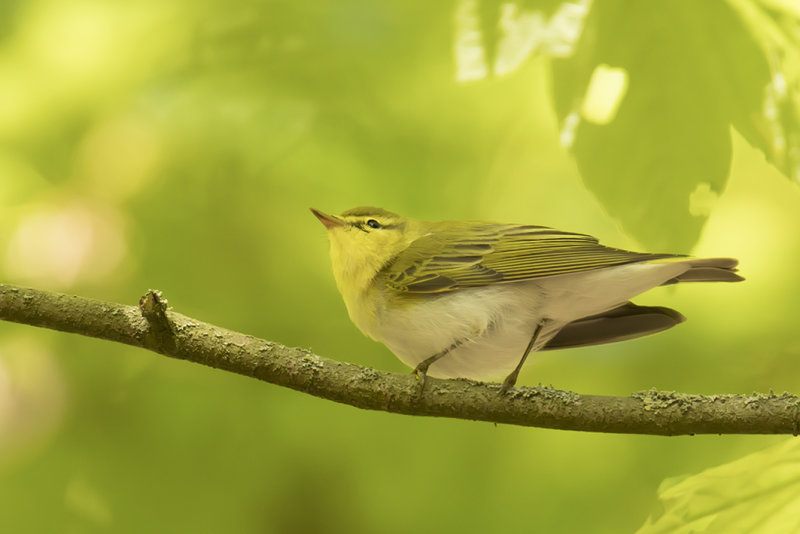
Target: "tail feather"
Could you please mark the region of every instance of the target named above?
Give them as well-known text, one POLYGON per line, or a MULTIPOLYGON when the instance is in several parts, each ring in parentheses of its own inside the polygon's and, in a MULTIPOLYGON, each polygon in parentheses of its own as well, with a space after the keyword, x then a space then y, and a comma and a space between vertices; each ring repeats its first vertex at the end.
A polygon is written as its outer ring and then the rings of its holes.
POLYGON ((683 315, 673 309, 662 307, 639 306, 629 302, 616 308, 600 314, 580 319, 567 324, 539 350, 548 350, 569 348, 610 343, 637 338, 663 331, 685 321, 683 315))
POLYGON ((742 281, 745 279, 736 273, 737 271, 738 260, 731 258, 704 258, 702 259, 693 259, 686 261, 691 266, 688 270, 680 275, 665 282, 661 285, 667 285, 682 282, 735 282, 742 281))

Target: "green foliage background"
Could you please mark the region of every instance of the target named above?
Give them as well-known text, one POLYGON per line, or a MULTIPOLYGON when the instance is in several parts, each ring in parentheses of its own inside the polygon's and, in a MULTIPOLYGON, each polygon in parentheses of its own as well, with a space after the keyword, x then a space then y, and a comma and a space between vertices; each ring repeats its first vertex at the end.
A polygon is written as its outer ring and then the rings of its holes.
MULTIPOLYGON (((572 53, 553 60, 543 48, 506 73, 459 81, 457 35, 469 29, 473 11, 488 66, 503 54, 500 25, 509 8, 499 2, 205 1, 4 0, 0 5, 0 276, 7 282, 132 303, 149 287, 161 289, 175 310, 222 326, 379 369, 408 372, 387 349, 363 337, 350 323, 329 271, 326 235, 307 207, 336 212, 358 205, 376 205, 418 218, 487 219, 543 224, 595 235, 613 246, 738 257, 747 283, 658 288, 637 301, 677 308, 690 319, 669 333, 617 345, 536 355, 521 376, 520 384, 542 383, 586 393, 620 395, 651 388, 710 394, 800 390, 800 345, 797 335, 800 245, 800 197, 795 156, 798 65, 792 42, 775 41, 774 27, 792 28, 790 2, 674 2, 668 12, 650 3, 597 2, 572 53), (567 115, 578 107, 594 65, 602 62, 627 69, 630 89, 613 123, 581 125, 570 153, 559 141, 567 115), (771 116, 759 106, 776 71, 784 74, 790 93, 771 116), (689 212, 690 195, 704 193, 699 211, 689 212), (782 134, 785 151, 773 149, 782 134)), ((366 412, 123 346, 10 324, 0 324, 0 532, 470 532, 474 531, 633 532, 656 510, 656 491, 663 479, 702 470, 786 439, 779 437, 704 436, 673 438, 581 434, 366 412)), ((529 2, 513 9, 551 20, 562 4, 529 2)))

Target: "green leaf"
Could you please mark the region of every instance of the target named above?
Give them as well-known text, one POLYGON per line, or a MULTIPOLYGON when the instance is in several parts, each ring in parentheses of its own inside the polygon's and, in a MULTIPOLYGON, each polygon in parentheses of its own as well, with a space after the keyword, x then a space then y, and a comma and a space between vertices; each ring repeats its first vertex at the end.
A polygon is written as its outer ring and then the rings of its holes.
POLYGON ((795 0, 729 0, 730 5, 734 8, 757 41, 770 66, 771 79, 764 92, 763 107, 760 113, 735 122, 736 128, 747 138, 750 143, 763 151, 766 157, 776 168, 796 182, 800 182, 800 4, 795 0))
POLYGON ((712 468, 690 477, 665 480, 659 489, 659 499, 663 506, 663 513, 656 518, 650 517, 635 534, 740 534, 793 534, 800 531, 800 442, 794 438, 779 445, 718 467, 712 468))
POLYGON ((753 129, 748 119, 761 113, 764 88, 771 78, 762 52, 734 11, 722 0, 700 2, 682 0, 664 3, 608 1, 594 3, 574 56, 554 63, 553 93, 557 112, 565 129, 561 139, 571 146, 585 184, 628 232, 653 250, 688 251, 697 240, 708 215, 710 201, 724 190, 731 159, 731 124, 742 125, 742 130, 753 129), (596 88, 592 76, 597 69, 623 73, 629 82, 610 96, 601 82, 596 88), (604 111, 606 115, 586 108, 592 101, 604 111))

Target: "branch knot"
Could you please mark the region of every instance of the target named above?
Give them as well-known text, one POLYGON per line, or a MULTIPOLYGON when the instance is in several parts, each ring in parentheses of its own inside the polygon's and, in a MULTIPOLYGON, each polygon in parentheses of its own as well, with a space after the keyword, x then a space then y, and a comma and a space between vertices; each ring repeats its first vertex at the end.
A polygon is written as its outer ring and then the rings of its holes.
POLYGON ((175 349, 175 337, 172 325, 166 314, 168 306, 168 300, 164 298, 162 292, 158 290, 149 289, 144 296, 139 299, 139 309, 149 326, 149 332, 155 342, 157 351, 160 352, 168 352, 175 349))

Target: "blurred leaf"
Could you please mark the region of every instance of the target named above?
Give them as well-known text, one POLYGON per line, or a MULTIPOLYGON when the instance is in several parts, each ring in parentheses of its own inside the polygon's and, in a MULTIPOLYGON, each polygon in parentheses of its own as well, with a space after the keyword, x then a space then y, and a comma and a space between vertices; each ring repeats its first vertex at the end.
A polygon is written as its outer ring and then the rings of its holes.
POLYGON ((514 3, 495 0, 460 0, 455 11, 456 26, 455 37, 456 78, 460 81, 484 79, 490 72, 499 77, 517 70, 535 52, 551 57, 566 57, 573 53, 575 44, 581 33, 584 20, 589 10, 590 0, 577 0, 573 2, 565 2, 557 0, 531 0, 514 3))
POLYGON ((713 533, 788 534, 800 531, 800 442, 793 439, 779 445, 687 478, 665 480, 658 492, 665 511, 657 518, 651 518, 638 530, 636 534, 666 534, 713 533))
POLYGON ((739 15, 758 42, 770 65, 771 78, 765 89, 763 106, 761 112, 735 124, 751 144, 762 150, 769 161, 788 177, 800 183, 800 3, 790 0, 729 0, 730 5, 738 11, 739 15))
POLYGON ((627 231, 652 249, 688 251, 696 242, 713 205, 726 184, 731 160, 730 126, 734 126, 784 174, 800 182, 800 5, 790 0, 712 0, 700 3, 682 0, 655 7, 649 3, 534 0, 500 3, 496 0, 461 0, 456 7, 456 78, 461 82, 514 73, 534 53, 554 58, 553 92, 557 114, 562 125, 561 143, 573 151, 586 186, 627 231))
POLYGON ((714 197, 724 189, 730 166, 731 151, 730 124, 735 124, 746 132, 755 129, 749 118, 761 112, 763 89, 769 80, 769 70, 761 51, 733 11, 721 0, 698 3, 684 0, 661 5, 612 1, 594 4, 574 56, 554 63, 554 96, 557 113, 563 125, 562 142, 572 148, 585 183, 611 214, 620 220, 626 230, 653 250, 688 251, 697 241, 714 197), (609 93, 594 86, 593 72, 600 66, 624 70, 629 80, 626 92, 609 93), (608 107, 618 104, 603 121, 587 115, 586 100, 598 100, 602 103, 604 99, 608 107))

